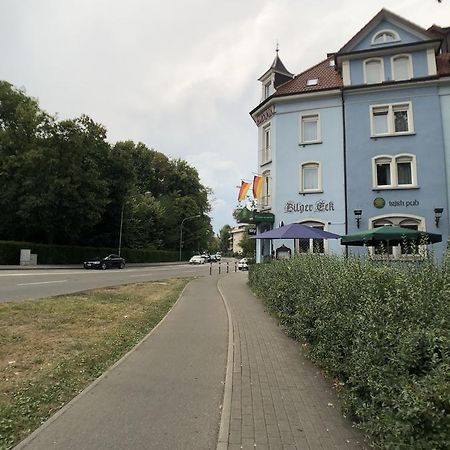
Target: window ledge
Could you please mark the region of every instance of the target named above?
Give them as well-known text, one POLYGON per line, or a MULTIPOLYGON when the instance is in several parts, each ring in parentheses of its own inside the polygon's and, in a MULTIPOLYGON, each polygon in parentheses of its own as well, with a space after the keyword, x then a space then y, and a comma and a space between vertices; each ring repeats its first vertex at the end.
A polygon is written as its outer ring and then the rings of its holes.
POLYGON ((323 193, 323 190, 309 190, 307 191, 299 191, 300 196, 301 195, 312 194, 323 193))
POLYGON ((377 187, 373 187, 372 190, 375 191, 395 190, 405 190, 418 189, 421 187, 418 185, 409 185, 407 186, 391 186, 381 187, 383 186, 377 187))
POLYGON ((417 134, 413 131, 409 132, 402 132, 390 134, 372 135, 371 134, 370 138, 375 140, 379 138, 400 137, 398 136, 409 136, 417 134))
POLYGON ((306 147, 306 146, 318 144, 322 144, 322 140, 317 140, 319 141, 304 142, 300 142, 298 145, 302 147, 306 147))

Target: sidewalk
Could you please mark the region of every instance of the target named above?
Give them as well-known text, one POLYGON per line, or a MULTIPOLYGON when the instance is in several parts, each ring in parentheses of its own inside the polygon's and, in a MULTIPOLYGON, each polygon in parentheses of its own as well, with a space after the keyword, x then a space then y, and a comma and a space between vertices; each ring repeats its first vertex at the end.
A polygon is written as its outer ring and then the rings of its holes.
POLYGON ((323 378, 318 369, 303 357, 299 344, 286 336, 278 326, 276 320, 265 311, 263 305, 251 292, 246 285, 247 277, 244 273, 219 279, 219 288, 227 303, 232 317, 234 344, 231 405, 230 409, 228 445, 219 448, 238 449, 296 449, 300 450, 361 449, 362 435, 341 415, 335 394, 323 378))
POLYGON ((160 450, 231 450, 244 449, 299 450, 362 449, 362 437, 340 413, 335 394, 316 368, 302 355, 299 344, 287 337, 247 287, 247 273, 232 273, 219 276, 206 276, 190 282, 171 312, 139 345, 15 449, 107 450, 137 449, 160 450))

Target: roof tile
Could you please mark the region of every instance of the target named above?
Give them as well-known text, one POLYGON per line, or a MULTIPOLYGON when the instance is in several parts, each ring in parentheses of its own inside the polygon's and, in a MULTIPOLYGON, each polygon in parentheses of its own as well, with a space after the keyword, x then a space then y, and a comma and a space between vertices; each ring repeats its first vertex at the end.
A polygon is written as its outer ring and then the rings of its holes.
POLYGON ((334 66, 330 66, 330 62, 334 57, 330 57, 298 75, 297 75, 291 80, 285 83, 279 87, 274 95, 276 97, 285 95, 298 94, 317 91, 326 90, 334 88, 340 88, 343 84, 342 79, 334 66), (317 79, 318 83, 308 86, 307 84, 308 80, 312 80, 317 79))

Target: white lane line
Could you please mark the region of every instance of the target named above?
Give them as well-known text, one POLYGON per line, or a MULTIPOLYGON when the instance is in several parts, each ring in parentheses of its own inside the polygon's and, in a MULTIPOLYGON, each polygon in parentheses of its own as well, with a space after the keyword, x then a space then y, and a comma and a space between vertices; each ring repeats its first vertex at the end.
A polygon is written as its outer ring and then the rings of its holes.
MULTIPOLYGON (((34 270, 30 271, 32 273, 7 273, 9 274, 0 273, 0 277, 20 277, 33 276, 60 275, 64 275, 83 274, 88 275, 111 274, 112 272, 108 270, 104 271, 98 270, 78 270, 74 269, 74 270, 67 272, 35 272, 34 270)), ((152 271, 175 270, 184 267, 184 268, 191 266, 187 265, 177 265, 175 266, 169 266, 157 268, 151 268, 152 271)), ((124 269, 119 273, 123 273, 136 272, 142 270, 138 268, 128 269, 124 269)))
POLYGON ((24 283, 20 283, 16 285, 18 286, 37 285, 46 284, 59 283, 63 283, 68 281, 66 280, 57 280, 55 281, 48 281, 40 282, 24 283))

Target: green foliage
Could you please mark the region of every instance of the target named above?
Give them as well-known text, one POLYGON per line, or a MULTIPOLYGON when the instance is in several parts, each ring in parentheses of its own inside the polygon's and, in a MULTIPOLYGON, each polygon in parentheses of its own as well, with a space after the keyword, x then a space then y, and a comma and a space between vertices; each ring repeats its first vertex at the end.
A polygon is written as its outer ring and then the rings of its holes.
POLYGON ((309 355, 337 381, 345 413, 372 437, 377 447, 388 449, 410 448, 425 449, 450 449, 450 255, 441 267, 430 259, 401 266, 385 265, 373 261, 317 255, 303 255, 299 258, 251 266, 249 275, 252 288, 263 299, 292 337, 307 344, 309 355))
POLYGON ((201 184, 197 170, 181 159, 172 159, 142 144, 129 141, 119 142, 112 146, 106 140, 107 130, 86 115, 74 119, 61 121, 40 110, 38 102, 6 82, 0 80, 0 204, 0 238, 4 240, 30 241, 61 245, 86 245, 112 247, 118 244, 121 219, 123 210, 122 244, 134 248, 152 247, 176 250, 179 245, 180 223, 186 217, 198 214, 202 217, 195 221, 186 222, 184 248, 191 251, 206 247, 212 236, 212 228, 208 215, 210 190, 201 184))
MULTIPOLYGON (((36 244, 27 242, 0 241, 0 265, 18 265, 20 261, 20 249, 31 249, 31 252, 37 254, 39 264, 81 264, 85 260, 97 256, 105 256, 112 253, 117 253, 117 248, 97 247, 55 246, 57 245, 36 244)), ((127 263, 171 262, 180 259, 178 251, 160 250, 149 248, 135 249, 123 248, 121 252, 127 263)), ((191 254, 187 252, 182 255, 185 259, 191 254)))

